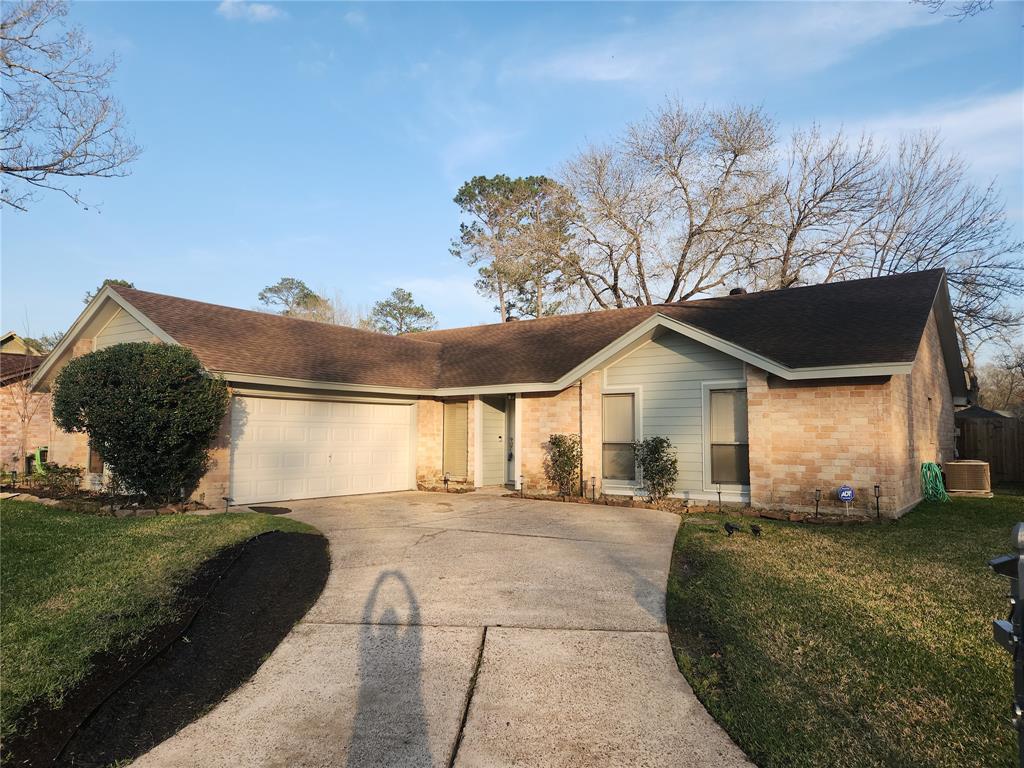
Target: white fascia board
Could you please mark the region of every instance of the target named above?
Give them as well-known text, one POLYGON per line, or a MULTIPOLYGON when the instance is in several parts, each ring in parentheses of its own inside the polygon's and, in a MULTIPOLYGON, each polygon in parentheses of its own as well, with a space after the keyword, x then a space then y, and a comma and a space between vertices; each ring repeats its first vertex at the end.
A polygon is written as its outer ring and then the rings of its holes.
POLYGON ((162 342, 170 344, 177 344, 177 342, 145 315, 117 293, 109 286, 104 286, 84 309, 35 373, 30 382, 30 389, 34 390, 65 351, 78 340, 84 328, 99 310, 107 299, 111 300, 162 342))
POLYGON ((390 386, 349 384, 345 383, 272 376, 225 371, 213 371, 224 379, 230 384, 246 384, 298 389, 314 389, 334 391, 357 392, 418 396, 422 395, 429 396, 434 395, 434 390, 419 388, 389 387, 390 386))
POLYGON ((536 392, 557 391, 563 388, 556 383, 547 382, 507 384, 469 387, 417 388, 380 385, 371 385, 280 377, 225 371, 214 371, 230 383, 252 384, 303 389, 317 389, 337 391, 364 392, 431 397, 448 397, 525 392, 536 392))

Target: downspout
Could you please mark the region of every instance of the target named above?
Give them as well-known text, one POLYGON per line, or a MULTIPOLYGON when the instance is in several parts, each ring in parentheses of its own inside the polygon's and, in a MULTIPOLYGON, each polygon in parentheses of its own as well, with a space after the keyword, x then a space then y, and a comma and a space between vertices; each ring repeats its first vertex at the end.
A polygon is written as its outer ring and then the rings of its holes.
POLYGON ((579 467, 580 489, 580 496, 585 497, 583 462, 583 380, 581 376, 578 382, 579 425, 580 451, 579 467))

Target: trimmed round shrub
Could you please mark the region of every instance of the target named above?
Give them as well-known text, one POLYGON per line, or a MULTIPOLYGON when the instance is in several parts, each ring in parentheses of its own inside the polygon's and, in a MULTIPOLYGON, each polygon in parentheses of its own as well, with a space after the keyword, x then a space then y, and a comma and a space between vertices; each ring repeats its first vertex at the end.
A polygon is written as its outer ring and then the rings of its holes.
POLYGON ((182 346, 152 343, 122 343, 69 360, 56 378, 53 397, 53 419, 65 431, 87 433, 92 449, 97 450, 112 473, 129 491, 142 493, 155 503, 167 503, 189 497, 208 468, 210 447, 228 407, 229 397, 225 381, 208 374, 192 351, 182 346))
POLYGON ((654 436, 634 443, 634 453, 644 486, 651 501, 655 502, 665 498, 675 490, 678 474, 678 465, 676 452, 670 440, 662 436, 654 436))

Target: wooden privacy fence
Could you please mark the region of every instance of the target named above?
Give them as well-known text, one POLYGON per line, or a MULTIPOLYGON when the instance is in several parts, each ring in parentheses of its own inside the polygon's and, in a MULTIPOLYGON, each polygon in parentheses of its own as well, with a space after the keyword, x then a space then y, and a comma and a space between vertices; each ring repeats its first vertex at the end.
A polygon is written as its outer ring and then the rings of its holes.
POLYGON ((959 430, 957 441, 958 456, 963 459, 974 459, 987 461, 990 465, 992 483, 1024 481, 1024 424, 1021 420, 998 416, 989 418, 956 419, 956 425, 959 430))

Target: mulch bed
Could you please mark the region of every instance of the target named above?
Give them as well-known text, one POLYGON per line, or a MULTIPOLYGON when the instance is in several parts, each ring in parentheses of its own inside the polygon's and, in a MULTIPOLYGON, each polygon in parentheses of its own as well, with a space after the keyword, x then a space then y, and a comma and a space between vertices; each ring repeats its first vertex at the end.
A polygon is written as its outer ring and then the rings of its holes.
POLYGON ((747 505, 725 502, 719 507, 718 502, 688 502, 681 499, 669 498, 653 503, 637 497, 608 495, 600 495, 595 498, 580 496, 562 496, 555 494, 524 494, 516 491, 503 494, 507 498, 519 498, 580 504, 649 509, 671 512, 681 515, 704 514, 729 514, 782 521, 816 524, 857 524, 876 521, 874 515, 865 514, 862 510, 851 510, 848 515, 825 510, 817 514, 786 510, 757 508, 747 505))
POLYGON ((99 767, 134 760, 202 715, 254 674, 265 659, 313 604, 326 583, 330 565, 327 541, 321 535, 271 532, 225 550, 207 563, 181 594, 180 620, 158 628, 129 649, 99 657, 94 662, 95 672, 67 697, 59 710, 34 713, 37 726, 5 746, 3 765, 99 767))

